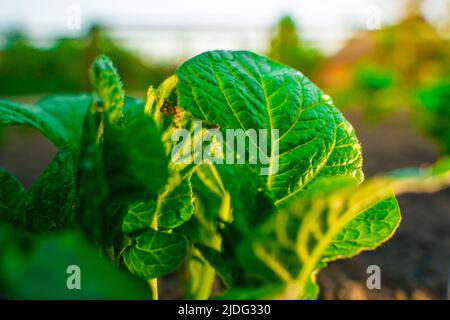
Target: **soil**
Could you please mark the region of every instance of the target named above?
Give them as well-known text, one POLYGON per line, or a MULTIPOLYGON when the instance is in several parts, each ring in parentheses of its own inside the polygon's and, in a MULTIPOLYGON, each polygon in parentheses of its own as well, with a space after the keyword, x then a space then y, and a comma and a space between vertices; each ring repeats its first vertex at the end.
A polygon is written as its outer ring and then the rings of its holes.
MULTIPOLYGON (((350 259, 333 262, 319 274, 318 280, 321 287, 321 299, 446 299, 450 267, 450 188, 434 194, 410 194, 399 196, 399 201, 402 212, 403 220, 399 229, 392 239, 374 251, 365 253, 350 259), (367 267, 374 264, 381 267, 381 290, 368 290, 366 286, 367 274, 367 267)), ((367 176, 379 174, 396 168, 420 166, 433 163, 438 157, 438 152, 434 146, 411 126, 407 115, 400 112, 373 126, 365 124, 358 113, 352 112, 345 116, 354 125, 363 147, 364 159, 364 168, 367 176)), ((0 165, 15 174, 24 184, 27 189, 53 157, 57 150, 45 138, 30 129, 8 127, 3 130, 3 141, 0 145, 0 165)), ((180 293, 175 281, 168 281, 164 287, 168 288, 173 285, 173 290, 167 290, 167 298, 171 297, 170 292, 180 293)))
POLYGON ((28 191, 32 184, 39 175, 45 169, 58 150, 45 138, 36 130, 29 128, 20 126, 18 127, 8 127, 0 128, 1 132, 0 137, 0 166, 15 175, 19 181, 21 181, 24 186, 28 191))

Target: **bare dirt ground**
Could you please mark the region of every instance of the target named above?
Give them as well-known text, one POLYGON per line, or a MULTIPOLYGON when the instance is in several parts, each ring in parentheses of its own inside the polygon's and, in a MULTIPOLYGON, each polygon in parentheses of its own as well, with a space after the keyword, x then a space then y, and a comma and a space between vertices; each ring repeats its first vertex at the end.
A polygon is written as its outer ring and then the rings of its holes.
POLYGON ((34 181, 46 167, 58 150, 36 130, 23 127, 6 127, 1 129, 2 131, 0 137, 0 166, 12 173, 21 181, 25 188, 29 189, 31 185, 34 181))
MULTIPOLYGON (((354 258, 335 262, 319 273, 322 299, 445 299, 450 266, 450 188, 434 194, 412 194, 399 197, 403 218, 400 228, 391 240, 373 252, 366 252, 354 258), (373 264, 380 265, 382 290, 370 290, 366 289, 367 267, 373 264)), ((363 146, 365 172, 367 176, 378 174, 397 168, 419 166, 433 163, 438 158, 438 153, 434 146, 412 128, 407 115, 400 113, 389 118, 376 126, 363 125, 360 116, 353 112, 346 115, 355 128, 363 146)), ((0 165, 13 173, 29 188, 31 184, 52 158, 56 150, 48 141, 34 131, 22 128, 5 128, 1 136, 3 141, 0 145, 0 165)), ((165 298, 179 297, 179 289, 176 281, 167 281, 165 298)))

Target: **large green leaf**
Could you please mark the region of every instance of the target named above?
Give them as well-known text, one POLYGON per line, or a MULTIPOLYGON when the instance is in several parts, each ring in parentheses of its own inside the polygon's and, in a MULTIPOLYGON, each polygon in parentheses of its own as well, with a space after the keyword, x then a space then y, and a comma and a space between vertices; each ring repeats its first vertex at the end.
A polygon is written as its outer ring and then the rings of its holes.
POLYGON ((133 239, 133 244, 123 251, 123 260, 128 269, 133 273, 147 280, 163 276, 169 273, 178 267, 184 259, 187 253, 187 241, 183 235, 175 233, 158 232, 152 229, 147 230, 133 239))
POLYGON ((158 129, 152 119, 144 113, 144 107, 141 101, 124 97, 121 81, 111 61, 105 56, 100 56, 93 64, 91 75, 97 98, 95 103, 86 115, 84 127, 83 147, 80 156, 79 176, 80 186, 80 215, 81 223, 92 239, 101 244, 112 258, 121 250, 120 245, 122 232, 131 233, 147 228, 143 224, 153 217, 153 200, 167 180, 167 160, 158 129))
POLYGON ((150 293, 145 283, 128 274, 122 272, 113 267, 109 262, 99 257, 98 253, 86 243, 84 239, 77 233, 66 233, 42 236, 31 236, 1 227, 0 238, 0 296, 11 299, 146 299, 150 297, 150 293), (68 290, 67 282, 72 273, 67 273, 68 267, 73 265, 79 267, 81 289, 68 290))
MULTIPOLYGON (((321 176, 353 176, 360 182, 363 177, 361 169, 362 164, 361 149, 352 127, 343 117, 324 93, 298 71, 250 52, 213 51, 204 53, 189 60, 179 67, 176 73, 179 79, 177 87, 178 105, 191 112, 194 117, 219 126, 222 131, 229 129, 279 129, 279 139, 268 137, 269 155, 275 152, 275 143, 279 145, 279 157, 271 157, 270 166, 272 173, 275 168, 276 158, 279 162, 279 171, 266 178, 267 187, 274 193, 277 204, 282 204, 300 192, 315 178, 321 176)), ((257 144, 256 140, 249 143, 257 144)))
MULTIPOLYGON (((79 182, 79 220, 84 231, 95 244, 102 248, 104 253, 114 262, 118 262, 116 255, 122 250, 122 233, 133 233, 142 229, 147 229, 153 216, 154 203, 151 199, 147 199, 148 203, 140 200, 144 197, 139 191, 137 198, 135 192, 126 192, 126 198, 114 199, 105 176, 106 174, 103 152, 102 133, 101 127, 102 115, 95 107, 86 116, 84 127, 85 127, 78 170, 79 182)), ((117 173, 121 174, 121 167, 117 173)))
POLYGON ((102 158, 104 165, 104 175, 109 191, 110 199, 122 201, 131 201, 146 200, 151 196, 155 196, 165 183, 167 178, 167 161, 164 148, 160 139, 160 134, 153 119, 147 115, 141 105, 125 106, 125 97, 121 81, 117 71, 108 57, 100 55, 93 64, 91 72, 92 81, 98 100, 97 107, 93 112, 104 116, 98 130, 97 143, 102 144, 102 158))
POLYGON ((23 202, 26 198, 26 194, 24 189, 20 182, 12 175, 4 169, 0 168, 0 222, 11 224, 17 226, 23 225, 24 218, 21 212, 20 207, 23 202))
POLYGON ((101 114, 96 112, 96 107, 94 104, 86 114, 83 125, 83 135, 81 144, 77 170, 78 184, 77 188, 79 201, 79 212, 78 216, 79 223, 91 240, 99 241, 101 237, 102 227, 105 223, 104 211, 105 211, 108 192, 108 187, 105 180, 104 167, 102 160, 102 147, 100 141, 99 127, 101 120, 101 114))
POLYGON ((82 131, 82 125, 85 114, 92 101, 91 95, 85 94, 77 95, 58 95, 46 97, 33 105, 25 105, 0 99, 0 124, 5 125, 26 125, 37 129, 53 143, 58 147, 68 147, 71 149, 77 149, 80 143, 82 131))
POLYGON ((46 169, 33 184, 23 207, 26 227, 30 230, 37 232, 44 233, 61 230, 67 227, 73 221, 75 210, 76 198, 75 165, 72 153, 67 149, 62 149, 55 157, 46 169))
MULTIPOLYGON (((236 251, 236 257, 245 275, 244 279, 250 279, 262 286, 282 285, 282 289, 273 298, 310 299, 317 297, 318 290, 315 280, 316 273, 330 261, 355 255, 364 250, 374 249, 391 236, 400 223, 400 212, 392 190, 375 180, 367 182, 359 187, 353 178, 335 178, 319 179, 310 185, 294 203, 280 210, 252 234, 248 234, 236 251)), ((226 297, 234 298, 235 294, 232 288, 226 297)), ((243 291, 242 287, 236 286, 237 293, 243 291)))
POLYGON ((106 121, 104 122, 103 143, 103 159, 105 171, 105 177, 108 184, 111 198, 115 200, 123 199, 128 200, 146 200, 151 196, 155 196, 166 183, 168 175, 168 171, 167 167, 168 163, 164 148, 160 138, 160 134, 153 120, 143 112, 122 126, 106 121))

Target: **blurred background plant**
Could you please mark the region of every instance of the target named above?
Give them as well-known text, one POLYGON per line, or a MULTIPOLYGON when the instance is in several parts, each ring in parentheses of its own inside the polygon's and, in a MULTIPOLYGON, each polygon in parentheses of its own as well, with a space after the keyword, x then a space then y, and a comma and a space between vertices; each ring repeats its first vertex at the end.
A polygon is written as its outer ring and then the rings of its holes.
MULTIPOLYGON (((27 1, 20 10, 14 12, 15 4, 5 4, 6 14, 3 19, 0 55, 0 96, 30 103, 47 94, 90 91, 87 70, 94 57, 101 53, 108 55, 117 67, 129 95, 143 99, 148 85, 157 85, 171 74, 181 61, 203 51, 213 49, 243 49, 259 52, 301 71, 326 92, 354 126, 363 147, 364 169, 367 176, 375 176, 398 168, 426 166, 450 153, 450 2, 446 0, 414 0, 396 1, 376 0, 372 2, 332 0, 320 4, 303 1, 225 1, 212 4, 199 0, 188 3, 140 4, 133 0, 129 5, 81 2, 81 13, 96 8, 105 13, 81 21, 85 27, 75 32, 68 32, 65 23, 53 28, 58 31, 41 37, 27 27, 29 20, 39 10, 45 12, 47 7, 36 1, 27 1), (370 29, 366 24, 367 16, 360 12, 374 3, 381 9, 380 25, 370 29), (6 24, 10 17, 19 17, 20 12, 25 13, 21 22, 6 24), (135 14, 122 24, 115 21, 127 16, 125 8, 135 14), (146 15, 152 13, 155 22, 146 15)), ((323 298, 370 298, 417 299, 444 298, 450 265, 450 189, 432 194, 404 195, 399 198, 404 220, 397 234, 382 250, 363 254, 347 261, 333 263, 320 277, 323 298), (382 290, 371 291, 365 287, 366 267, 371 264, 380 265, 383 275, 382 290)), ((57 152, 53 146, 35 132, 20 127, 0 129, 0 165, 13 173, 28 187, 57 152)), ((163 297, 176 297, 176 292, 169 278, 161 288, 163 297)), ((34 29, 45 28, 44 18, 34 20, 34 29)))
POLYGON ((89 68, 90 64, 98 54, 102 53, 106 54, 114 60, 123 77, 123 82, 130 88, 141 91, 151 83, 159 83, 174 71, 174 65, 156 64, 150 60, 145 61, 135 54, 115 43, 101 26, 92 26, 86 35, 79 38, 60 38, 53 41, 48 48, 43 49, 35 46, 32 41, 23 33, 19 31, 10 31, 5 36, 5 43, 0 54, 0 95, 14 95, 45 94, 61 92, 76 92, 89 90, 89 80, 86 72, 89 68))
POLYGON ((450 79, 443 79, 432 85, 420 89, 418 93, 418 102, 416 105, 416 110, 415 119, 422 130, 432 139, 437 143, 442 153, 446 154, 450 154, 450 79))
POLYGON ((289 16, 284 16, 279 21, 275 29, 275 36, 270 41, 270 45, 267 54, 267 56, 303 72, 306 76, 310 76, 317 68, 324 58, 324 54, 316 48, 314 48, 312 44, 302 40, 294 20, 289 16))
POLYGON ((369 120, 375 121, 390 112, 396 111, 400 108, 409 108, 415 104, 415 92, 426 86, 441 82, 448 75, 450 67, 450 45, 448 37, 441 35, 437 29, 424 18, 421 9, 422 1, 409 1, 399 22, 376 31, 364 31, 349 41, 335 56, 330 58, 324 66, 321 74, 324 84, 343 107, 358 107, 362 109, 369 120))

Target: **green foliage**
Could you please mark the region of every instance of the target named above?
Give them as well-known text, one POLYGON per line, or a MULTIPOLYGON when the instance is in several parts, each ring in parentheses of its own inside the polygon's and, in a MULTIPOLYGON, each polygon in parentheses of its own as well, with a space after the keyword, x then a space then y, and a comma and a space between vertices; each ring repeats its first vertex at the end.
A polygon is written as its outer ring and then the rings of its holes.
POLYGON ((121 81, 117 71, 110 60, 106 56, 102 55, 97 58, 92 67, 91 74, 92 82, 95 90, 102 103, 101 105, 108 116, 109 121, 113 123, 117 123, 121 117, 125 96, 121 81))
POLYGON ((323 56, 320 51, 312 47, 312 45, 307 43, 299 38, 297 27, 295 23, 291 17, 287 16, 281 18, 275 30, 275 34, 271 40, 269 49, 267 54, 270 58, 280 62, 298 70, 302 70, 306 75, 311 76, 323 60, 323 56))
POLYGON ((160 226, 166 228, 174 228, 189 220, 194 212, 194 197, 191 182, 191 176, 194 171, 189 171, 183 178, 174 173, 172 178, 167 185, 164 191, 160 196, 160 199, 158 203, 157 219, 160 226), (174 180, 178 178, 178 181, 174 180))
POLYGON ((167 274, 180 265, 187 253, 187 242, 183 235, 173 233, 159 232, 150 229, 134 238, 135 244, 125 249, 123 253, 123 258, 125 264, 131 272, 145 279, 153 279, 167 274))
POLYGON ((373 122, 381 119, 389 113, 400 108, 408 104, 410 99, 409 94, 405 89, 400 90, 401 86, 401 79, 395 70, 390 69, 381 64, 364 61, 355 65, 349 72, 351 76, 349 87, 334 95, 339 103, 345 106, 362 108, 363 115, 366 121, 373 122))
POLYGON ((127 122, 125 126, 121 126, 105 120, 103 134, 103 160, 105 167, 105 178, 110 190, 111 196, 115 199, 121 199, 144 200, 157 193, 165 184, 167 177, 167 162, 164 149, 159 138, 159 133, 153 120, 148 116, 142 112, 135 118, 127 122))
POLYGON ((20 208, 22 204, 26 198, 26 194, 24 189, 18 180, 13 176, 5 170, 0 168, 0 186, 1 184, 0 193, 0 223, 7 223, 13 225, 20 225, 24 224, 23 217, 20 212, 20 208))
POLYGON ((12 32, 7 35, 6 43, 0 50, 1 59, 0 64, 0 95, 4 96, 38 94, 47 94, 63 92, 68 93, 74 93, 91 90, 86 71, 91 63, 98 54, 105 54, 113 60, 118 69, 127 88, 134 91, 143 91, 150 83, 159 84, 174 71, 174 66, 167 64, 157 64, 153 61, 143 61, 140 57, 112 41, 107 31, 100 27, 94 26, 86 34, 78 38, 60 38, 55 40, 46 48, 37 47, 20 32, 12 32))
POLYGON ((321 71, 322 81, 341 108, 359 108, 365 119, 375 123, 394 113, 412 111, 417 102, 416 92, 434 83, 447 79, 450 69, 449 40, 416 9, 414 13, 408 13, 394 25, 387 26, 375 31, 362 31, 346 43, 341 50, 327 61, 325 66, 321 71))
POLYGON ((379 180, 386 186, 390 186, 394 190, 396 194, 409 193, 415 192, 422 193, 426 192, 430 193, 438 191, 447 187, 450 185, 450 157, 444 156, 439 159, 431 166, 427 167, 398 169, 391 172, 386 176, 377 178, 379 180))
POLYGON ((34 128, 38 130, 59 148, 67 147, 74 149, 78 147, 80 143, 82 132, 82 128, 81 124, 87 109, 92 102, 92 96, 85 94, 79 95, 71 95, 51 96, 43 99, 31 106, 19 104, 2 99, 0 99, 0 124, 5 125, 26 125, 34 128))
POLYGON ((75 212, 76 195, 75 188, 75 166, 73 156, 67 149, 62 149, 56 156, 39 178, 35 182, 32 186, 23 207, 24 222, 27 229, 39 233, 48 233, 53 231, 64 230, 71 222, 74 218, 75 212))
MULTIPOLYGON (((356 255, 363 250, 374 249, 391 236, 400 222, 399 208, 391 189, 399 190, 406 180, 391 177, 363 182, 361 147, 351 126, 324 93, 298 71, 250 52, 213 51, 202 54, 187 61, 158 88, 149 88, 146 106, 138 100, 126 97, 118 74, 108 57, 101 56, 94 63, 91 76, 95 90, 91 96, 84 95, 49 99, 30 107, 2 101, 1 124, 24 124, 37 128, 61 149, 27 194, 19 182, 7 172, 0 170, 0 228, 5 231, 0 234, 0 294, 9 298, 139 298, 143 295, 134 275, 151 285, 153 298, 157 297, 156 280, 182 267, 186 298, 211 298, 216 272, 226 287, 221 297, 234 298, 274 298, 315 299, 319 293, 314 276, 331 261, 356 255), (279 144, 279 171, 268 176, 260 175, 261 165, 182 164, 167 160, 175 144, 170 138, 176 128, 182 127, 194 134, 192 124, 195 118, 220 129, 279 129, 279 141, 269 140, 269 155, 274 151, 275 142, 279 144), (84 274, 82 284, 86 290, 66 291, 64 285, 66 267, 77 263, 84 274), (71 122, 63 110, 72 116, 71 122)), ((426 174, 427 187, 448 185, 448 167, 445 161, 426 174)))
POLYGON ((355 71, 355 81, 358 87, 363 90, 370 90, 374 91, 379 90, 386 89, 392 86, 395 79, 395 75, 388 71, 381 68, 377 66, 365 65, 361 65, 355 71))
POLYGON ((419 100, 419 104, 416 109, 417 113, 415 117, 421 129, 436 142, 444 154, 450 154, 450 109, 448 105, 450 97, 450 80, 443 80, 433 85, 420 90, 418 96, 419 100))
POLYGON ((144 284, 137 279, 118 270, 99 256, 96 250, 92 248, 78 232, 68 232, 63 234, 45 235, 37 236, 11 229, 5 226, 0 226, 0 262, 0 281, 1 295, 8 298, 27 299, 147 299, 149 295, 144 284), (75 264, 81 269, 81 290, 68 290, 66 285, 69 275, 67 271, 68 267, 75 264))
POLYGON ((275 174, 270 173, 266 182, 268 189, 274 193, 277 204, 281 204, 294 196, 316 177, 340 175, 356 177, 360 182, 363 178, 361 149, 353 129, 333 105, 329 97, 298 71, 271 61, 254 53, 216 51, 202 54, 184 63, 176 72, 179 78, 178 91, 179 105, 191 112, 194 117, 220 126, 221 130, 230 129, 279 129, 279 137, 277 141, 268 136, 269 154, 274 153, 274 144, 279 143, 279 171, 275 174))
MULTIPOLYGON (((235 298, 235 289, 238 296, 250 286, 250 292, 259 287, 278 288, 270 298, 310 299, 317 297, 318 289, 315 283, 315 276, 318 270, 326 266, 326 262, 353 256, 363 250, 373 249, 390 237, 400 223, 400 213, 394 195, 381 185, 369 182, 359 187, 354 179, 341 177, 321 178, 312 183, 308 188, 295 202, 272 215, 270 219, 255 228, 236 244, 235 253, 237 262, 245 280, 252 279, 253 283, 238 283, 227 293, 226 298, 235 298)), ((252 294, 252 298, 268 298, 267 293, 263 293, 262 297, 252 294)))
POLYGON ((135 202, 130 204, 127 209, 127 213, 124 218, 122 225, 122 230, 124 234, 130 234, 147 230, 148 226, 152 224, 154 216, 156 203, 154 199, 151 199, 147 201, 141 201, 135 202))

